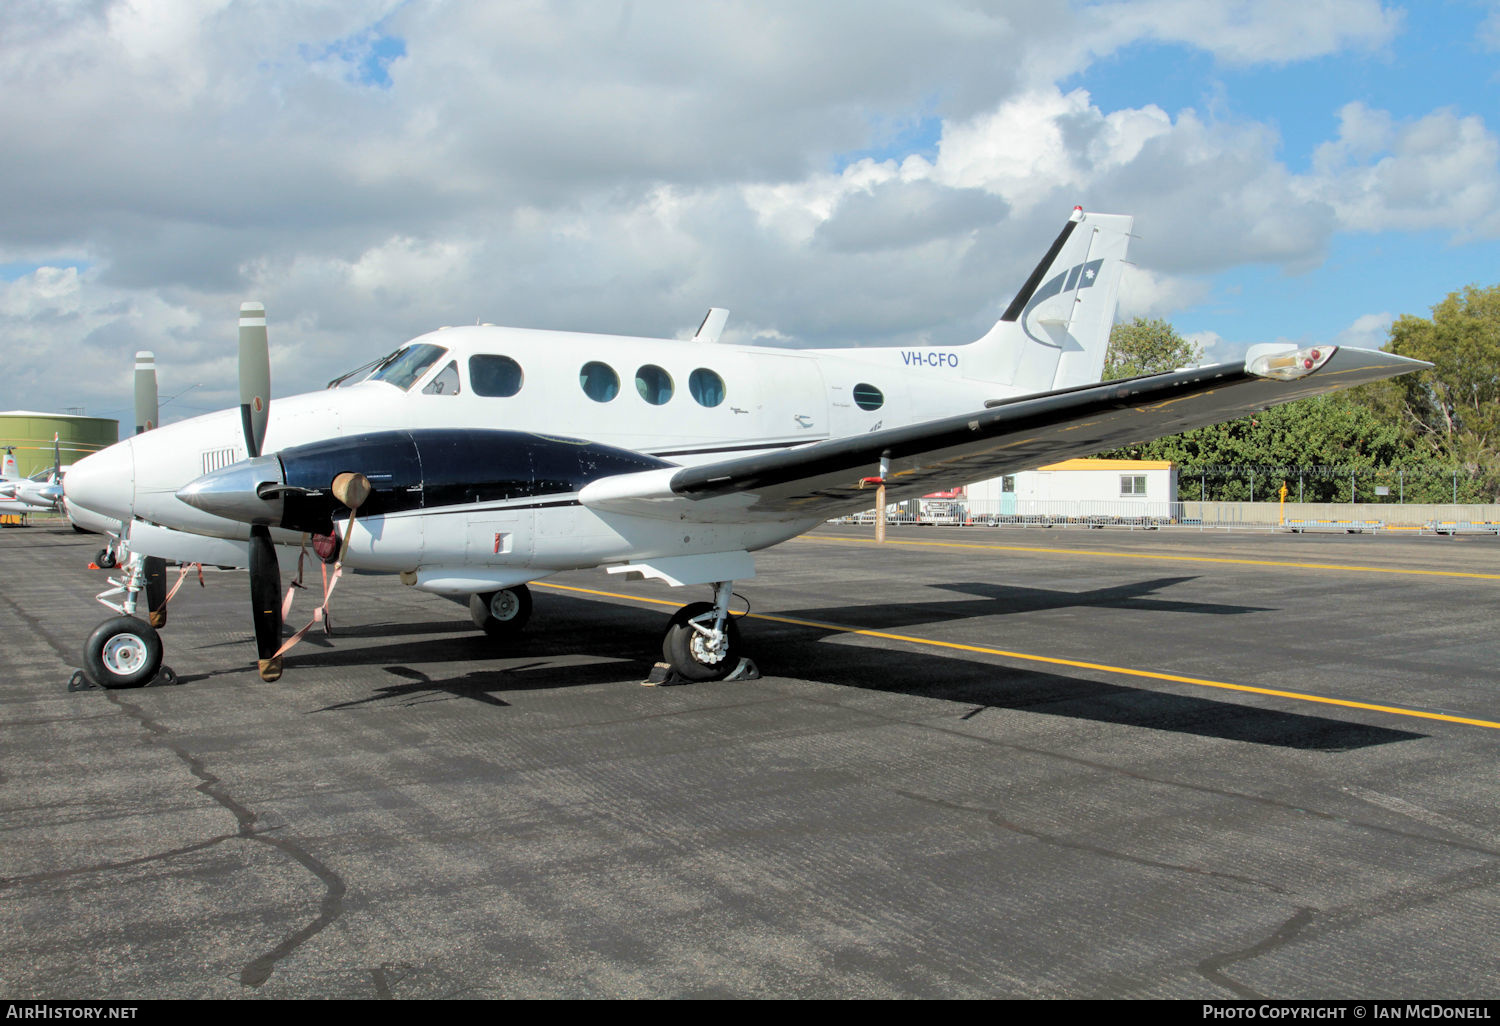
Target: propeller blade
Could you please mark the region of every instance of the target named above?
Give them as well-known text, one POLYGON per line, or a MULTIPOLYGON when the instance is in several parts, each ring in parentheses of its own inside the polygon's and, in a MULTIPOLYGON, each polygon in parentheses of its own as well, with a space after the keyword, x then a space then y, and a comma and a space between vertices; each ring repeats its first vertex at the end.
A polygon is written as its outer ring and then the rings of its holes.
POLYGON ((60 481, 61 475, 60 448, 60 440, 59 433, 54 432, 54 469, 52 483, 56 483, 60 481))
POLYGON ((152 627, 159 630, 167 624, 167 612, 166 603, 168 592, 166 577, 166 560, 160 557, 146 557, 144 561, 146 606, 148 611, 148 621, 152 627))
POLYGON ((258 669, 262 679, 268 682, 278 680, 282 672, 282 659, 274 655, 280 647, 282 622, 279 564, 268 526, 257 524, 250 528, 249 559, 249 573, 253 616, 258 656, 258 669))
POLYGON ((239 385, 242 421, 248 457, 253 458, 261 455, 266 431, 269 405, 270 371, 265 309, 260 302, 246 302, 241 305, 239 328, 239 385))
POLYGON ((158 390, 153 352, 139 350, 136 354, 134 386, 135 424, 135 433, 139 434, 152 429, 158 425, 158 390))

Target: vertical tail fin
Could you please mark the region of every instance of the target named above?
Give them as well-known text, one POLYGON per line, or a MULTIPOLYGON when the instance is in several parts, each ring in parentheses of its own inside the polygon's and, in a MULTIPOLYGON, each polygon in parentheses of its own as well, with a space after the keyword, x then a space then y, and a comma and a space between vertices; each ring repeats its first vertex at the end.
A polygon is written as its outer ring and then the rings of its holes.
POLYGON ((1010 385, 1025 393, 1046 391, 1096 382, 1101 377, 1133 220, 1127 215, 1087 214, 1078 207, 996 325, 974 345, 965 370, 968 376, 1010 385))

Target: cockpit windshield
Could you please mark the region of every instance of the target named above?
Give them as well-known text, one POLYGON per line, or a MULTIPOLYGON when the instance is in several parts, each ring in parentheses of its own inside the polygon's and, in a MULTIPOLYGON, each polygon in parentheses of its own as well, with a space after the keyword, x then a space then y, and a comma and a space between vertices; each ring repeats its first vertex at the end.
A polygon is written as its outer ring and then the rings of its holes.
POLYGON ((404 391, 408 389, 447 351, 444 347, 428 344, 411 344, 403 347, 373 363, 364 365, 330 382, 328 388, 348 386, 365 380, 378 380, 392 384, 404 391))

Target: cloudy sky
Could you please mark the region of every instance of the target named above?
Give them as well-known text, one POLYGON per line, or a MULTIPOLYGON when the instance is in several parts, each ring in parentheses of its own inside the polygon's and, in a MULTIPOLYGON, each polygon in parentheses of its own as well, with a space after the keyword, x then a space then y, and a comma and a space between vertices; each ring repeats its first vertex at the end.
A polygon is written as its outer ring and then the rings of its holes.
POLYGON ((217 0, 6 0, 0 7, 0 178, 6 194, 0 225, 0 409, 85 410, 129 421, 132 353, 157 353, 166 421, 232 403, 238 302, 263 299, 272 325, 274 394, 304 391, 437 325, 482 322, 631 334, 688 336, 711 304, 732 309, 727 341, 892 344, 970 341, 991 324, 1074 206, 1136 215, 1136 235, 1120 315, 1163 316, 1225 359, 1254 342, 1285 339, 1381 344, 1393 316, 1426 311, 1452 289, 1500 281, 1500 3, 1475 0, 1382 3, 1377 0, 1155 0, 1057 3, 1005 0, 675 2, 671 0, 228 2, 217 0))

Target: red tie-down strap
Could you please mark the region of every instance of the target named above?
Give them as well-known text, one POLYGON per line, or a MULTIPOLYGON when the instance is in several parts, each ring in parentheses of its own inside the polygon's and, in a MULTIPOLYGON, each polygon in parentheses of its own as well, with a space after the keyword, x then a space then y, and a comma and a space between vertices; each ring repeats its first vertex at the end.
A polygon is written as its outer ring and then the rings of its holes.
POLYGON ((168 605, 183 584, 187 575, 191 570, 196 569, 200 587, 206 587, 201 563, 181 564, 178 578, 166 595, 158 609, 151 612, 156 613, 164 613, 168 605))
MULTIPOLYGON (((330 631, 328 614, 331 595, 342 574, 342 556, 346 552, 348 543, 357 514, 356 510, 352 509, 340 547, 340 555, 330 576, 326 564, 320 563, 323 574, 323 600, 308 623, 294 634, 273 654, 272 659, 280 657, 297 644, 315 624, 324 623, 325 634, 330 631)), ((290 610, 295 590, 301 588, 302 569, 306 548, 306 538, 304 535, 304 545, 299 554, 297 579, 289 586, 283 606, 283 619, 290 610)))

